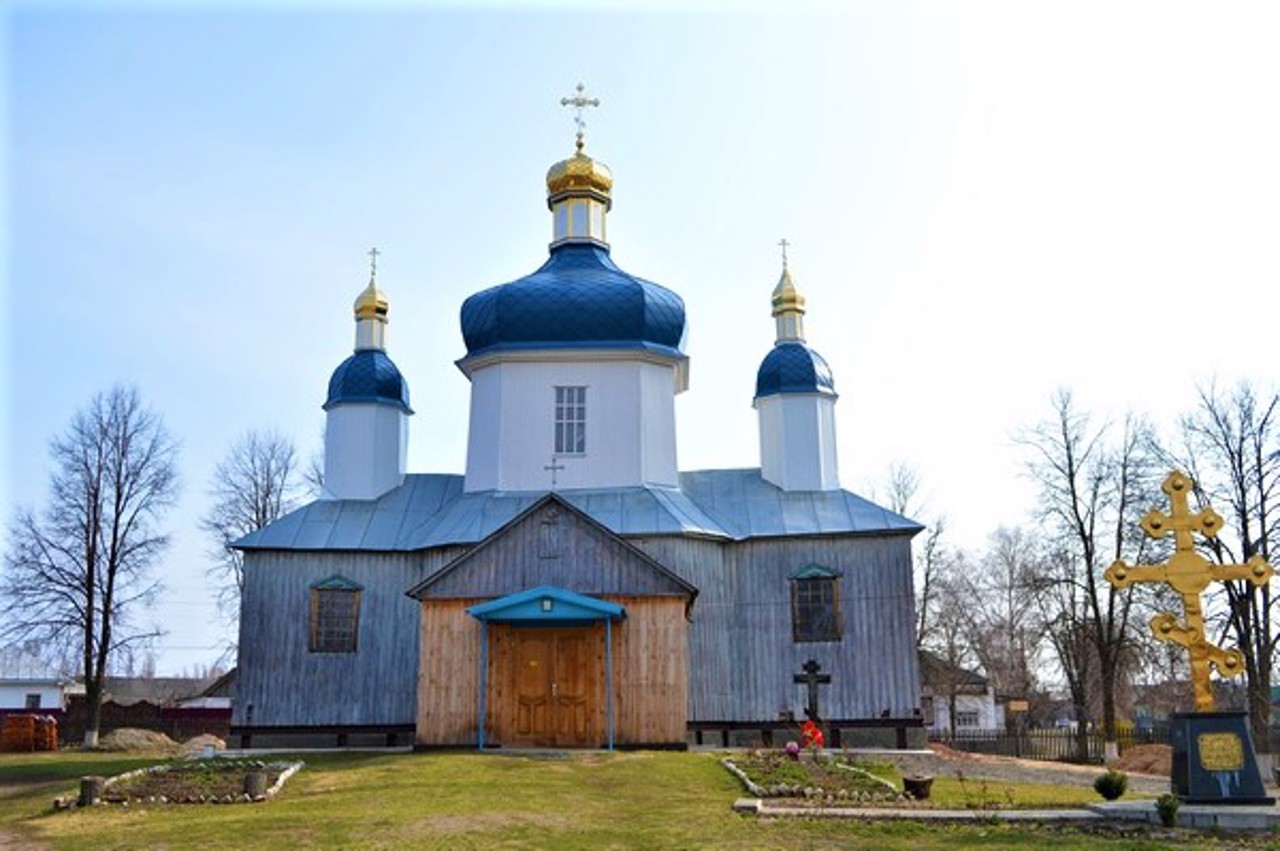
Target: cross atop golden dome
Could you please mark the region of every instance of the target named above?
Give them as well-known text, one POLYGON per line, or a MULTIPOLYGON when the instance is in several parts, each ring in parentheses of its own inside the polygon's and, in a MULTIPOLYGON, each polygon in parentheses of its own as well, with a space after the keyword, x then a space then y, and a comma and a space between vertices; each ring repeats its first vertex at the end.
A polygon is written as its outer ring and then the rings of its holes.
POLYGON ((584 108, 600 106, 600 99, 585 97, 585 87, 579 82, 574 96, 561 98, 561 105, 575 107, 574 121, 577 127, 575 153, 569 158, 556 163, 548 170, 546 177, 549 207, 569 195, 590 197, 605 204, 607 209, 611 204, 612 173, 608 166, 584 154, 584 133, 586 124, 583 115, 584 108))
POLYGON ((355 319, 380 319, 385 322, 388 313, 389 303, 384 293, 376 288, 377 257, 381 253, 374 246, 368 253, 371 259, 371 270, 369 284, 359 295, 354 304, 355 319))
POLYGON ((796 312, 801 314, 805 313, 805 299, 796 286, 789 272, 787 250, 790 243, 784 238, 778 244, 782 250, 782 259, 783 269, 779 281, 772 294, 773 317, 786 312, 796 312))

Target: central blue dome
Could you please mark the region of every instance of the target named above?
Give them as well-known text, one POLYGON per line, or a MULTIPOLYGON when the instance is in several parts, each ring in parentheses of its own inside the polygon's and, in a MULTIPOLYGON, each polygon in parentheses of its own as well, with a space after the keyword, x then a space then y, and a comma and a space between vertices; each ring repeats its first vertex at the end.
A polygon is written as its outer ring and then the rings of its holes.
POLYGON ((835 396, 834 381, 830 370, 824 359, 816 352, 800 341, 788 341, 777 343, 762 362, 757 375, 756 398, 785 393, 816 393, 835 396))
POLYGON ((469 356, 505 351, 547 348, 637 348, 679 357, 685 322, 684 304, 678 295, 658 285, 623 272, 612 261, 606 248, 595 244, 571 243, 555 247, 545 265, 526 277, 476 293, 464 302, 461 312, 462 329, 469 356))

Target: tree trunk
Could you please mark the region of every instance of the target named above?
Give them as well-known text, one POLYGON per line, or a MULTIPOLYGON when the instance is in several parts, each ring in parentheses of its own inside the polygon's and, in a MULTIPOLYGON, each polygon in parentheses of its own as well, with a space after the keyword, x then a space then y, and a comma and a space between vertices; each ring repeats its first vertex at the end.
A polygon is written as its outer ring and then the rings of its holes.
POLYGON ((1087 704, 1082 695, 1073 700, 1076 719, 1076 744, 1077 760, 1082 763, 1087 763, 1089 759, 1089 743, 1087 715, 1087 704))
POLYGON ((1104 749, 1104 762, 1109 763, 1119 758, 1118 742, 1116 731, 1115 690, 1115 673, 1113 665, 1108 665, 1103 668, 1102 690, 1104 749))
POLYGON ((102 685, 100 678, 90 677, 86 679, 86 723, 83 744, 84 749, 96 749, 98 744, 101 715, 102 685))

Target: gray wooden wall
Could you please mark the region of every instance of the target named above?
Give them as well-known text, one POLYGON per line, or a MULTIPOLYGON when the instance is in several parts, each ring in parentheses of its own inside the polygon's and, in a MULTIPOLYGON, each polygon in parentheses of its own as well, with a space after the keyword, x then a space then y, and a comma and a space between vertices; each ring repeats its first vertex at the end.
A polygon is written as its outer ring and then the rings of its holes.
POLYGON ((412 724, 415 719, 418 660, 419 605, 404 592, 462 551, 459 547, 420 553, 246 552, 239 639, 239 684, 231 724, 241 726, 371 724, 412 724), (336 573, 363 585, 359 617, 358 651, 354 653, 313 653, 308 650, 310 622, 310 585, 336 573))
MULTIPOLYGON (((628 540, 699 589, 688 634, 689 721, 774 721, 783 710, 802 718, 806 690, 791 679, 808 658, 817 659, 833 681, 820 688, 823 716, 842 719, 879 718, 886 709, 892 718, 910 718, 919 703, 919 674, 914 642, 914 604, 908 536, 763 539, 739 543, 680 537, 654 537, 628 540), (789 573, 814 562, 839 570, 844 637, 840 642, 796 643, 792 640, 789 573)), ((466 550, 458 546, 417 553, 247 552, 240 629, 240 684, 232 724, 247 725, 247 705, 253 704, 252 725, 406 724, 415 722, 419 642, 419 604, 404 593, 466 550), (308 653, 309 585, 337 572, 363 585, 357 654, 308 653)), ((479 563, 492 568, 506 562, 506 549, 500 549, 479 563)), ((545 563, 526 580, 548 582, 545 563)), ((589 545, 583 556, 603 553, 589 545)))
POLYGON ((630 540, 699 589, 689 633, 689 721, 771 721, 785 710, 802 719, 808 691, 791 680, 808 658, 816 659, 832 677, 830 685, 819 686, 823 717, 844 719, 879 718, 886 709, 892 718, 911 718, 919 702, 919 673, 914 641, 914 601, 909 536, 757 539, 728 545, 712 541, 670 536, 630 540), (788 575, 813 562, 841 571, 840 587, 843 636, 840 642, 795 643, 792 638, 790 582, 788 575))

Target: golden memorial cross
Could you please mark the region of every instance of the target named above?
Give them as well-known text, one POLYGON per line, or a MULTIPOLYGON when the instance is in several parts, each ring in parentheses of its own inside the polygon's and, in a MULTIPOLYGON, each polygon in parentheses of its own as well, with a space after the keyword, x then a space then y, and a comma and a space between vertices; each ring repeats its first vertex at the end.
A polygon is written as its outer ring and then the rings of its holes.
POLYGON ((1266 584, 1274 574, 1273 567, 1257 554, 1244 564, 1213 564, 1195 550, 1193 532, 1199 532, 1209 539, 1215 537, 1223 524, 1223 518, 1208 507, 1192 514, 1188 506, 1188 495, 1193 486, 1192 479, 1174 470, 1163 482, 1162 489, 1170 498, 1171 514, 1153 509, 1139 523, 1148 536, 1158 539, 1173 531, 1176 551, 1165 564, 1133 566, 1117 559, 1103 575, 1116 588, 1124 588, 1135 582, 1168 582, 1182 597, 1185 613, 1185 624, 1180 624, 1173 613, 1161 613, 1152 618, 1150 626, 1157 639, 1180 644, 1189 650, 1196 712, 1211 712, 1216 708, 1210 682, 1210 664, 1224 677, 1233 677, 1243 672, 1243 657, 1238 649, 1224 649, 1211 644, 1206 640, 1201 594, 1214 581, 1244 580, 1259 586, 1266 584))

